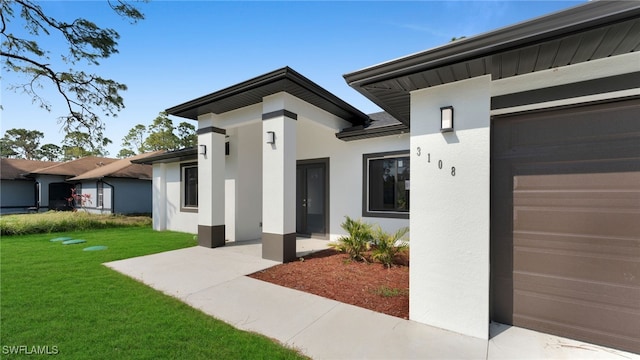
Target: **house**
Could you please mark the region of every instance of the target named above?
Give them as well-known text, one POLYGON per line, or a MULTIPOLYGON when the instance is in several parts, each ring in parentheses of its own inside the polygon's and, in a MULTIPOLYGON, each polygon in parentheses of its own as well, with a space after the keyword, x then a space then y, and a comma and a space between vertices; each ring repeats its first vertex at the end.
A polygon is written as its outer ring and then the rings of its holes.
POLYGON ((491 320, 640 353, 640 83, 640 2, 594 1, 569 9, 343 75, 348 84, 385 110, 386 114, 365 115, 291 69, 284 68, 167 109, 168 114, 198 121, 198 147, 146 159, 154 165, 154 227, 196 231, 201 246, 223 246, 226 240, 262 239, 264 258, 286 262, 295 258, 295 237, 302 234, 330 239, 340 236, 343 216, 363 217, 389 230, 409 224, 411 229, 410 316, 412 320, 487 340, 491 320))
POLYGON ((391 230, 408 225, 409 139, 406 126, 383 114, 367 116, 292 69, 286 67, 166 110, 170 114, 198 121, 199 148, 186 149, 148 157, 141 162, 153 164, 154 192, 154 228, 160 230, 169 229, 197 233, 202 246, 222 246, 226 241, 241 241, 262 238, 265 256, 280 261, 295 259, 295 236, 308 236, 335 240, 344 233, 340 227, 345 215, 373 220, 391 230), (387 183, 382 182, 385 170, 389 172, 387 183), (368 166, 363 181, 363 161, 368 166), (362 196, 371 187, 370 195, 362 196))
POLYGON ((0 188, 0 214, 21 213, 27 212, 30 208, 34 210, 38 207, 37 189, 33 179, 26 177, 23 175, 39 168, 55 165, 58 162, 46 162, 33 160, 19 159, 0 159, 0 179, 1 183, 0 188))
POLYGON ((39 211, 54 210, 70 210, 74 207, 68 200, 71 195, 72 189, 75 188, 78 194, 82 194, 82 185, 78 182, 69 182, 68 179, 118 160, 116 159, 97 157, 86 157, 39 168, 23 175, 36 183, 36 196, 38 203, 37 207, 39 211))
POLYGON ((148 156, 152 156, 163 151, 157 151, 137 155, 129 158, 117 160, 70 178, 66 181, 80 184, 82 194, 89 194, 92 201, 85 209, 97 213, 142 214, 151 214, 152 204, 151 177, 151 168, 147 165, 132 163, 135 159, 143 159, 148 156))
POLYGON ((130 163, 132 159, 137 159, 156 154, 158 152, 139 155, 128 159, 116 159, 97 157, 87 157, 60 163, 35 161, 18 159, 2 159, 2 199, 2 213, 55 210, 69 210, 83 206, 85 210, 95 213, 115 213, 126 214, 151 212, 151 166, 130 163), (73 190, 78 194, 88 194, 89 200, 83 205, 69 201, 73 190))

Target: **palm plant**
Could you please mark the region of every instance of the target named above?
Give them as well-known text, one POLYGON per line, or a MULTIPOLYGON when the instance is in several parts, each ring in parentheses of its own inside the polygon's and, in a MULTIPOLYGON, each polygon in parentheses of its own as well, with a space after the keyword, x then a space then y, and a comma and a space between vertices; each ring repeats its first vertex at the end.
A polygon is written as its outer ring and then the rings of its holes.
POLYGON ((392 266, 395 255, 408 247, 408 243, 403 240, 404 236, 409 232, 409 227, 403 227, 399 229, 393 234, 387 233, 379 225, 375 231, 374 237, 375 239, 375 246, 372 252, 372 260, 379 261, 388 267, 392 266))
POLYGON ((346 219, 340 226, 350 235, 340 237, 337 243, 331 243, 330 246, 339 251, 347 253, 352 259, 366 262, 366 258, 363 256, 364 252, 370 249, 370 245, 373 238, 373 233, 371 224, 366 223, 361 220, 354 220, 347 216, 346 219))

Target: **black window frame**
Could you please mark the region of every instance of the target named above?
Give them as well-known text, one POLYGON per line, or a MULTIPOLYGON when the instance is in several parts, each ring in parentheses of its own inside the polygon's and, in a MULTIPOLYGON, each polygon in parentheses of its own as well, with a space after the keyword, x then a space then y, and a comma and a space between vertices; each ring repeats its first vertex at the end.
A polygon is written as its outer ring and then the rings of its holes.
POLYGON ((196 174, 195 188, 196 194, 195 202, 197 203, 194 205, 187 205, 186 202, 187 198, 186 194, 187 188, 186 178, 186 174, 187 169, 198 169, 198 162, 192 162, 188 163, 182 163, 180 167, 180 212, 198 212, 198 195, 197 197, 198 190, 198 179, 196 174))
POLYGON ((410 211, 409 197, 407 195, 407 210, 371 210, 369 204, 369 190, 370 186, 369 175, 369 165, 371 160, 386 160, 390 159, 407 158, 410 162, 410 153, 408 149, 407 150, 376 153, 363 154, 362 199, 362 216, 365 217, 391 218, 404 219, 409 219, 410 211))

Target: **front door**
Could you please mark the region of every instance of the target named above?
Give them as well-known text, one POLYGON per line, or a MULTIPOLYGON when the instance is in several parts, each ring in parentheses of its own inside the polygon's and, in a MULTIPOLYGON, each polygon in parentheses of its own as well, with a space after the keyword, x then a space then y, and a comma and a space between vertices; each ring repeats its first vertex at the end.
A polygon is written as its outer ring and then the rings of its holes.
POLYGON ((308 160, 298 161, 297 170, 297 190, 296 225, 298 234, 306 236, 319 236, 323 237, 327 234, 328 222, 328 159, 322 159, 320 160, 308 160))

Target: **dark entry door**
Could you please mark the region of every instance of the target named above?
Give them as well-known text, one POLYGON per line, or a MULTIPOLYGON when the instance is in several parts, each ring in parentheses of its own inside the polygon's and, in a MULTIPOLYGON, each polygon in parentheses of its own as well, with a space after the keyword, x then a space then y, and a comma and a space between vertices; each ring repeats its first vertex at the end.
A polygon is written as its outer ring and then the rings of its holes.
POLYGON ((320 160, 316 161, 299 161, 297 167, 297 201, 296 222, 297 232, 299 235, 316 236, 322 236, 326 235, 328 225, 327 224, 328 180, 327 161, 320 160))

